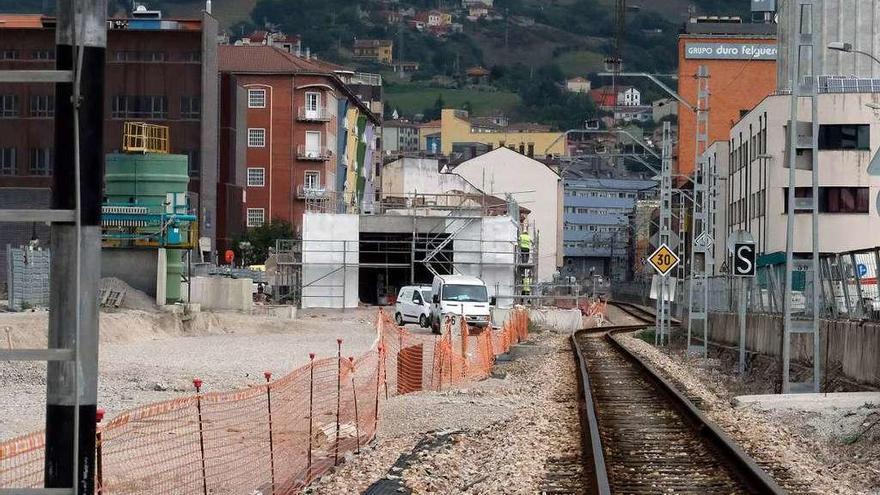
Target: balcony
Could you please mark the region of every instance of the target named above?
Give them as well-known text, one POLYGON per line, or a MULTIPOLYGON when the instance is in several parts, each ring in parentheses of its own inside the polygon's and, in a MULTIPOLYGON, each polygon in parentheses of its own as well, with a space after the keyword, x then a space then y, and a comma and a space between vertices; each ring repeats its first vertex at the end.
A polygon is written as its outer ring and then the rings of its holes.
POLYGON ((298 185, 296 192, 296 198, 303 200, 321 200, 329 198, 329 193, 325 187, 319 186, 298 185))
POLYGON ((304 122, 327 122, 331 120, 331 115, 327 108, 310 109, 305 107, 299 107, 297 116, 297 120, 304 122))
POLYGON ((302 145, 297 145, 297 157, 299 160, 314 161, 327 161, 332 155, 330 148, 322 147, 315 148, 302 145))

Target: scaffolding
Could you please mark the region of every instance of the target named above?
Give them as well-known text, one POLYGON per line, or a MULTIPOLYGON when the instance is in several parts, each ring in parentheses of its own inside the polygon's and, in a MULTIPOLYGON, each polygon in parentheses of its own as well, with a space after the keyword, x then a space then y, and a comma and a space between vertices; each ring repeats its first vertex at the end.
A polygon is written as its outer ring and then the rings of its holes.
MULTIPOLYGON (((372 269, 383 282, 376 285, 377 303, 391 301, 395 286, 431 282, 425 279, 440 275, 470 275, 483 279, 499 299, 511 302, 522 295, 523 277, 535 273, 538 248, 537 238, 528 260, 522 257, 518 248, 520 228, 519 216, 524 210, 510 197, 502 199, 484 194, 452 192, 444 194, 381 195, 373 214, 361 217, 383 217, 408 222, 408 228, 378 232, 361 232, 357 240, 321 239, 281 239, 276 242, 275 251, 274 287, 280 300, 306 307, 312 306, 310 299, 330 298, 335 306, 345 306, 345 301, 352 297, 351 291, 362 289, 352 287, 351 276, 363 269, 372 269), (505 218, 511 222, 503 239, 487 234, 484 219, 505 218), (390 284, 391 272, 405 284, 390 284)), ((326 197, 307 200, 307 212, 328 213, 335 212, 333 194, 326 197)))

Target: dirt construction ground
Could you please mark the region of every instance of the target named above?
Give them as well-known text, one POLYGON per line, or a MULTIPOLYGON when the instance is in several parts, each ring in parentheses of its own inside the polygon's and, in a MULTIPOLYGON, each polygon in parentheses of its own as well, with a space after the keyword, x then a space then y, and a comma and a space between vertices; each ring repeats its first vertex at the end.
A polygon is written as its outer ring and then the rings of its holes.
MULTIPOLYGON (((319 358, 336 355, 336 338, 343 338, 343 355, 355 356, 369 349, 375 341, 377 307, 343 311, 334 310, 301 311, 295 320, 230 313, 200 313, 187 322, 174 315, 153 311, 119 310, 101 313, 100 373, 98 406, 106 409, 109 418, 121 411, 152 402, 193 393, 192 380, 196 376, 203 380, 204 391, 229 390, 264 381, 263 372, 269 369, 278 377, 309 361, 308 354, 313 351, 319 358)), ((0 441, 43 428, 45 401, 45 365, 41 363, 0 362, 0 441)), ((20 313, 0 313, 0 348, 33 348, 46 346, 47 312, 24 312, 20 313)))

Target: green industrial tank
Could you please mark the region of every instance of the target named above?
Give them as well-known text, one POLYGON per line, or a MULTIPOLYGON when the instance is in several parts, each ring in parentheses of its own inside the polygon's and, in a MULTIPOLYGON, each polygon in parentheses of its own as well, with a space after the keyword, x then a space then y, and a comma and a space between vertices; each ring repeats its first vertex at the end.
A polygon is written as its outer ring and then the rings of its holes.
MULTIPOLYGON (((153 214, 164 210, 169 193, 187 193, 189 181, 188 170, 188 157, 184 155, 157 153, 133 153, 131 154, 108 154, 106 158, 105 181, 105 192, 106 202, 112 204, 133 204, 148 207, 153 214)), ((166 299, 169 303, 179 301, 181 296, 181 283, 183 271, 182 250, 176 249, 167 249, 167 268, 166 299)))

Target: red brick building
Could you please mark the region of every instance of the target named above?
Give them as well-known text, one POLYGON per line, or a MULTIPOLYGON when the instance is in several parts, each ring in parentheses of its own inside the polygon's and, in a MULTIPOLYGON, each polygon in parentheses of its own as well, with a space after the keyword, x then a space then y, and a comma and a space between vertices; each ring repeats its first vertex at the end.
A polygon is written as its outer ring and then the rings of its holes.
MULTIPOLYGON (((697 103, 697 83, 695 76, 700 65, 706 65, 709 70, 709 128, 708 143, 729 139, 730 130, 743 114, 752 108, 776 89, 776 25, 771 23, 718 22, 718 18, 697 18, 686 24, 679 37, 678 92, 684 99, 692 104, 697 103)), ((695 115, 685 107, 679 106, 679 124, 678 169, 681 174, 691 175, 695 167, 696 126, 695 115)))
MULTIPOLYGON (((191 205, 199 211, 199 235, 214 240, 225 235, 218 223, 217 190, 235 186, 218 184, 217 155, 217 20, 206 12, 194 19, 164 19, 158 11, 140 11, 137 16, 108 19, 104 112, 104 152, 111 153, 121 150, 124 121, 142 121, 170 127, 170 153, 189 155, 191 205)), ((50 205, 53 169, 69 165, 69 160, 54 154, 54 84, 14 84, 0 83, 0 206, 7 208, 44 208, 50 205)), ((38 14, 0 14, 0 70, 51 69, 55 67, 55 18, 38 14)), ((0 259, 7 244, 15 245, 27 242, 34 231, 41 240, 48 241, 44 226, 17 225, 0 231, 0 259)), ((0 279, 4 278, 6 270, 0 270, 0 279)))
POLYGON ((345 179, 346 150, 349 134, 358 133, 346 116, 356 115, 365 116, 376 126, 380 122, 343 82, 339 74, 351 73, 332 64, 301 56, 270 46, 219 46, 219 63, 221 78, 221 129, 220 160, 222 173, 234 172, 223 165, 235 161, 236 141, 244 147, 246 189, 244 218, 246 227, 256 227, 275 218, 286 220, 299 228, 307 200, 320 203, 336 212, 337 196, 345 179), (243 121, 234 126, 229 122, 237 115, 243 121))

